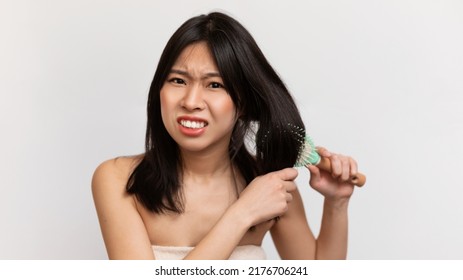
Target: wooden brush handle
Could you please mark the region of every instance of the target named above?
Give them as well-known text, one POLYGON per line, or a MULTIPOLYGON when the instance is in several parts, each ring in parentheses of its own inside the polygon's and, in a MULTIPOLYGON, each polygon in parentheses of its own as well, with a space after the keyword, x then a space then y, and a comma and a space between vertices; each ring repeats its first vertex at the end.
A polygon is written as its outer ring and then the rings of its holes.
MULTIPOLYGON (((356 175, 351 177, 348 181, 353 184, 359 187, 361 187, 365 184, 366 180, 366 176, 365 175, 361 173, 357 173, 356 175)), ((316 165, 317 167, 328 172, 332 172, 331 165, 331 163, 329 159, 322 157, 320 163, 316 165)))

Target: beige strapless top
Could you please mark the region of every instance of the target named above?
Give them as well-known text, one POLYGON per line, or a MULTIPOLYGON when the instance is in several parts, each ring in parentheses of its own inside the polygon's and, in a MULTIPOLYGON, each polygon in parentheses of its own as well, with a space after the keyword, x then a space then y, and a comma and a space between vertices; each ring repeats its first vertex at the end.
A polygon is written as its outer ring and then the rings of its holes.
MULTIPOLYGON (((156 259, 161 260, 179 260, 184 258, 194 247, 185 247, 165 246, 161 246, 153 245, 152 248, 156 259)), ((266 256, 265 252, 261 246, 253 245, 242 245, 236 247, 232 253, 229 259, 232 260, 265 260, 266 256)))

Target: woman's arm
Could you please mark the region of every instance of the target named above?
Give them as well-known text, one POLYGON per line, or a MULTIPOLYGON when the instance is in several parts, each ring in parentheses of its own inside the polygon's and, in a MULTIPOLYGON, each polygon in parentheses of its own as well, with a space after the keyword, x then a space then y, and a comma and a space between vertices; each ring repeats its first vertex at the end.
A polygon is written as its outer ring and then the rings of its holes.
MULTIPOLYGON (((288 202, 292 200, 291 192, 297 188, 293 182, 297 175, 297 170, 289 168, 267 174, 257 178, 240 194, 240 198, 230 206, 216 224, 184 259, 228 259, 244 235, 251 226, 284 214, 288 208, 288 202)), ((92 190, 95 204, 106 248, 110 259, 155 259, 146 228, 138 211, 134 196, 126 193, 125 185, 131 170, 130 166, 134 160, 125 159, 104 161, 95 171, 92 182, 92 190)))
POLYGON ((141 217, 137 210, 133 196, 127 194, 125 187, 128 176, 127 159, 113 159, 103 163, 98 167, 94 173, 92 181, 92 191, 100 225, 109 259, 154 259, 154 256, 148 235, 141 217))
POLYGON ((348 235, 348 212, 347 214, 348 201, 342 202, 333 202, 325 199, 321 227, 319 236, 317 240, 317 246, 316 259, 346 259, 347 255, 348 235))
POLYGON ((319 147, 319 153, 323 156, 329 158, 333 168, 332 173, 328 173, 320 170, 314 166, 307 167, 311 173, 310 185, 325 197, 321 226, 319 235, 316 240, 308 225, 301 197, 298 192, 295 192, 294 199, 289 210, 272 229, 271 233, 278 251, 283 259, 345 259, 347 255, 348 213, 348 203, 354 187, 351 183, 347 182, 349 178, 357 173, 357 164, 352 158, 340 155, 330 153, 325 149, 319 147))
POLYGON ((287 212, 283 215, 280 218, 273 226, 271 230, 271 235, 277 250, 281 258, 287 260, 295 260, 299 259, 306 260, 315 259, 316 249, 316 240, 308 224, 303 205, 302 199, 298 190, 293 192, 293 199, 287 212))
POLYGON ((294 180, 298 174, 296 169, 288 168, 258 177, 251 182, 240 195, 239 199, 229 207, 222 217, 211 230, 187 256, 186 259, 228 259, 231 254, 240 241, 251 226, 270 220, 275 217, 282 215, 289 209, 288 204, 293 198, 292 192, 296 191, 296 186, 294 180))

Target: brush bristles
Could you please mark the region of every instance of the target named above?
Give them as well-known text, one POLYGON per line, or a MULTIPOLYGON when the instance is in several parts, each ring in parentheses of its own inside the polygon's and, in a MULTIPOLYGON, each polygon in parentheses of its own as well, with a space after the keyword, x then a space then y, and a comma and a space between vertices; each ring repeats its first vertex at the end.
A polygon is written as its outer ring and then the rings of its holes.
MULTIPOLYGON (((300 147, 297 159, 293 167, 301 167, 309 165, 316 165, 320 163, 321 159, 319 155, 316 150, 315 145, 312 139, 306 134, 305 129, 295 125, 288 123, 288 130, 286 129, 282 130, 286 133, 289 131, 296 141, 300 142, 300 147)), ((263 135, 262 143, 264 143, 269 141, 268 137, 269 131, 263 135)))
POLYGON ((299 167, 310 165, 316 165, 321 161, 320 157, 316 151, 315 145, 312 139, 306 134, 304 129, 294 125, 288 124, 290 128, 291 132, 296 139, 298 141, 302 144, 299 153, 298 158, 294 166, 299 167))
POLYGON ((316 149, 314 143, 310 137, 306 135, 304 138, 304 142, 301 147, 301 149, 299 153, 298 159, 296 162, 295 167, 300 167, 310 165, 317 165, 320 161, 321 159, 319 155, 316 151, 316 149))

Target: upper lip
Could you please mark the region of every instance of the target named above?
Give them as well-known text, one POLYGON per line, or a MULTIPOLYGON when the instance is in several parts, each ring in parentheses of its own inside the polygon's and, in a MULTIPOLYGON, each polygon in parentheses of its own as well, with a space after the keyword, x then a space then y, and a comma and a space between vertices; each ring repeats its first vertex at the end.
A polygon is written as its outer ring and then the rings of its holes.
POLYGON ((177 122, 180 123, 182 119, 183 120, 199 122, 203 122, 207 124, 209 123, 204 119, 198 117, 192 116, 181 116, 177 118, 177 122))

